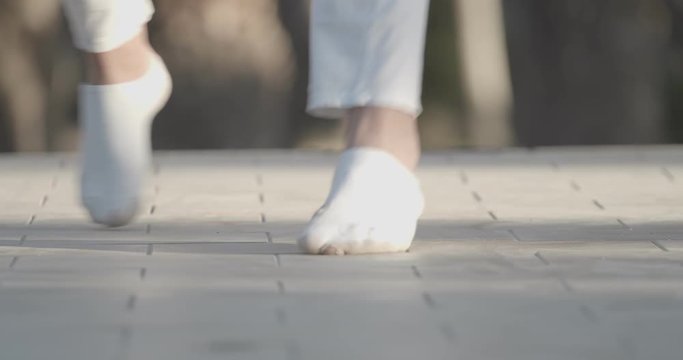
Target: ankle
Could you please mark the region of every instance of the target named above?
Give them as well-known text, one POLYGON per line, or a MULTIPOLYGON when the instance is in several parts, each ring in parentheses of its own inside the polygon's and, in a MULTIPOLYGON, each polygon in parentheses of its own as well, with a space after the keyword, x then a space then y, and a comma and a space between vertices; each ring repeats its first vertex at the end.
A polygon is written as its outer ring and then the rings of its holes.
POLYGON ((361 107, 349 110, 346 118, 347 122, 347 148, 362 147, 369 147, 383 150, 391 154, 410 170, 414 170, 417 165, 420 155, 420 143, 416 117, 409 114, 392 109, 376 107, 361 107))
POLYGON ((113 50, 100 53, 85 53, 86 81, 91 84, 98 85, 113 84, 132 81, 141 77, 145 74, 149 67, 151 57, 154 52, 148 40, 146 31, 144 28, 138 35, 121 46, 113 50))

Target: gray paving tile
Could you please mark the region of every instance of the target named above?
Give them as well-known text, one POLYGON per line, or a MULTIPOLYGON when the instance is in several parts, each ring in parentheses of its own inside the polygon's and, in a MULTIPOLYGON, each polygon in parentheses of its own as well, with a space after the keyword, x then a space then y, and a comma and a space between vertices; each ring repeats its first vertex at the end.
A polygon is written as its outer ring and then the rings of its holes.
POLYGON ((426 354, 435 359, 446 359, 452 357, 453 343, 440 332, 439 324, 431 312, 422 302, 418 293, 411 297, 379 296, 367 296, 363 292, 338 299, 322 294, 294 296, 286 306, 287 315, 290 320, 288 325, 300 336, 304 345, 301 350, 302 358, 313 359, 321 357, 339 359, 348 357, 364 359, 377 358, 392 358, 403 359, 418 358, 426 354), (338 347, 341 342, 355 345, 341 353, 330 352, 330 348, 338 347), (336 331, 315 331, 322 328, 334 328, 336 331), (344 333, 344 339, 339 338, 344 333))
MULTIPOLYGON (((258 243, 254 242, 227 242, 223 243, 187 243, 181 244, 163 243, 153 245, 154 252, 159 253, 173 252, 197 254, 255 254, 270 255, 283 254, 300 253, 300 250, 295 246, 291 244, 278 244, 262 242, 258 243)), ((265 241, 265 234, 263 238, 265 241)))
POLYGON ((223 221, 198 221, 190 222, 185 220, 182 222, 153 222, 145 239, 149 242, 172 243, 184 243, 227 242, 234 242, 243 243, 247 242, 260 243, 268 242, 264 231, 256 226, 252 227, 242 226, 231 222, 223 221))
POLYGON ((100 243, 102 242, 77 241, 28 241, 28 240, 19 245, 15 245, 15 249, 45 249, 49 250, 54 249, 62 249, 85 250, 111 252, 124 252, 139 253, 143 254, 147 251, 148 245, 142 244, 100 243))
POLYGON ((582 359, 586 358, 615 359, 624 358, 616 339, 610 329, 605 328, 589 315, 585 315, 581 310, 588 308, 576 300, 551 294, 543 296, 531 296, 519 293, 502 296, 498 294, 485 294, 471 295, 459 293, 455 294, 435 294, 435 300, 439 305, 436 310, 444 320, 454 324, 457 341, 456 354, 469 358, 506 359, 542 359, 550 357, 561 359, 582 359))
POLYGON ((19 325, 11 328, 0 327, 0 347, 2 347, 2 357, 9 359, 53 359, 57 360, 80 359, 117 359, 124 358, 126 350, 120 339, 121 330, 118 326, 112 325, 75 324, 65 327, 69 322, 67 320, 44 325, 28 326, 19 325))
POLYGON ((145 205, 136 223, 116 230, 91 225, 78 202, 78 163, 71 154, 0 155, 0 339, 2 354, 15 358, 95 359, 224 359, 417 359, 678 359, 681 349, 683 282, 683 207, 683 148, 676 146, 648 147, 583 147, 441 152, 426 155, 417 171, 428 202, 411 251, 403 254, 338 257, 302 255, 295 242, 306 222, 326 196, 337 154, 329 152, 283 151, 232 151, 158 152, 155 156, 156 171, 145 191, 145 205))
POLYGON ((117 358, 122 351, 119 339, 120 328, 126 320, 125 305, 126 293, 108 290, 72 289, 41 287, 7 288, 3 286, 0 290, 0 341, 3 357, 14 359, 32 359, 45 358, 60 359, 117 358))

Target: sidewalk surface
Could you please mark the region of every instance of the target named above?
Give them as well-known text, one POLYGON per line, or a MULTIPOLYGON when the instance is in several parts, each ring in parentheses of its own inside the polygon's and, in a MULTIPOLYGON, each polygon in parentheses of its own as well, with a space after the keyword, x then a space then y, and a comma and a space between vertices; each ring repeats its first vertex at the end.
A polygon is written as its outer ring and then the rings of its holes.
POLYGON ((114 230, 91 225, 77 201, 77 159, 72 155, 0 155, 0 359, 165 359, 393 359, 571 360, 584 359, 681 359, 683 352, 683 147, 611 147, 429 153, 418 171, 428 203, 412 250, 402 255, 328 257, 301 255, 295 244, 302 227, 326 196, 336 156, 331 153, 286 151, 165 152, 157 154, 155 170, 144 212, 135 224, 114 230))

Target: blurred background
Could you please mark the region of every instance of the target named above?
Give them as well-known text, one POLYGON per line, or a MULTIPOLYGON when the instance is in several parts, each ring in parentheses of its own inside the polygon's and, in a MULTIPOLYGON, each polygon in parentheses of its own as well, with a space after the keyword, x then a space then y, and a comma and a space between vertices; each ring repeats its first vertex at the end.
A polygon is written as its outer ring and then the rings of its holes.
MULTIPOLYGON (((420 121, 424 148, 481 147, 599 144, 671 143, 683 141, 683 28, 683 0, 432 0, 426 52, 423 101, 425 109, 420 121)), ((340 148, 340 122, 315 119, 305 114, 308 56, 308 30, 309 0, 157 0, 157 13, 150 25, 151 42, 167 62, 176 84, 171 100, 154 123, 153 140, 156 149, 257 148, 303 147, 312 148, 340 148)), ((75 95, 81 72, 79 55, 73 48, 58 0, 0 0, 0 152, 74 150, 78 145, 75 95)))

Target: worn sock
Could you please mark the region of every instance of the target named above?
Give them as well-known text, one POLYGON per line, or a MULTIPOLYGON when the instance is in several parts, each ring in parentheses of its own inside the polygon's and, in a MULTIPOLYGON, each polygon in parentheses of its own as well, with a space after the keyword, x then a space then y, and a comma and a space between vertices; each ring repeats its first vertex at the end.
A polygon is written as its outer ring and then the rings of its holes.
POLYGON ((154 118, 169 98, 171 89, 171 79, 163 62, 160 57, 153 55, 147 72, 140 78, 129 82, 107 85, 81 85, 79 89, 80 122, 82 129, 82 144, 83 160, 81 190, 82 201, 95 222, 110 226, 121 226, 130 222, 135 216, 140 205, 142 188, 151 163, 151 125, 154 118))
POLYGON ((338 162, 329 196, 321 208, 316 212, 299 240, 300 245, 307 253, 336 255, 374 253, 399 252, 406 251, 411 245, 415 232, 417 221, 423 210, 424 202, 418 181, 414 174, 389 153, 378 149, 368 148, 352 148, 343 153, 338 162))

